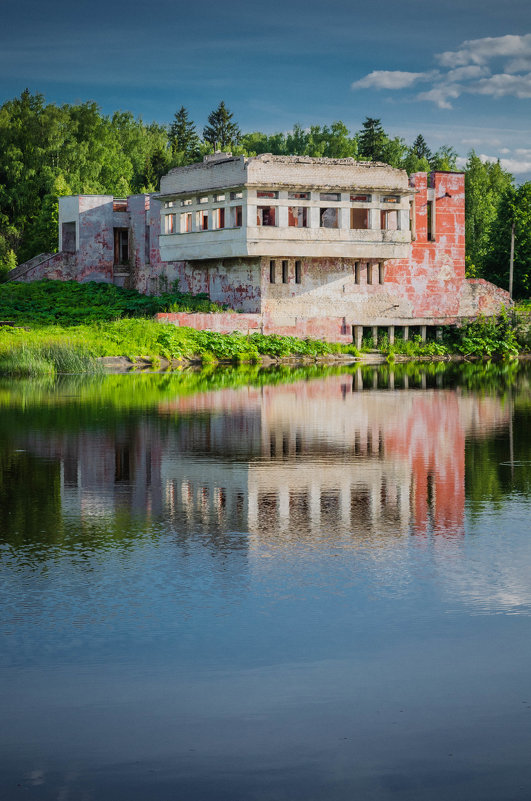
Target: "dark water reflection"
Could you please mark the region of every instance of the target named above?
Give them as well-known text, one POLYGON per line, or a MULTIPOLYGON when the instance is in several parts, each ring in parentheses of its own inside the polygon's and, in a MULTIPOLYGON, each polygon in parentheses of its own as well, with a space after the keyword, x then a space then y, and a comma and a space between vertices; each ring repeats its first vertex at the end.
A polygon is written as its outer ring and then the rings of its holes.
POLYGON ((516 366, 468 367, 419 366, 374 369, 220 372, 211 374, 114 376, 96 380, 0 384, 0 695, 2 711, 0 797, 47 799, 447 799, 528 799, 531 792, 531 604, 529 370, 516 366))

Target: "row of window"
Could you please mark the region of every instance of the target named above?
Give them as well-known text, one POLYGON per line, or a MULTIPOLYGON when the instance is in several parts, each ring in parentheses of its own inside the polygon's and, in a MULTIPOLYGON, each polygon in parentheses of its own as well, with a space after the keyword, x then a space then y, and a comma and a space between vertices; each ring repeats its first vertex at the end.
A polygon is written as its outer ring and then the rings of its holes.
MULTIPOLYGON (((270 260, 269 267, 269 279, 270 283, 281 283, 285 284, 289 283, 290 277, 289 260, 282 260, 280 264, 280 273, 276 260, 270 260)), ((374 283, 384 284, 385 279, 385 266, 383 262, 375 264, 368 262, 366 265, 366 283, 370 285, 374 283)), ((294 264, 294 280, 296 284, 302 284, 302 263, 298 259, 294 264)), ((363 265, 359 262, 355 262, 354 267, 354 279, 356 284, 361 284, 363 265)))
MULTIPOLYGON (((184 198, 186 199, 165 201, 164 208, 170 208, 178 206, 191 206, 195 204, 200 205, 210 202, 210 195, 199 195, 194 198, 184 198)), ((212 196, 213 203, 224 202, 229 198, 231 201, 243 198, 243 190, 214 194, 212 196)), ((319 201, 326 201, 341 202, 341 192, 321 192, 319 195, 319 201)), ((279 192, 276 190, 259 190, 255 193, 258 199, 279 199, 279 192)), ((288 199, 311 200, 311 191, 288 191, 288 199)), ((372 202, 373 196, 370 194, 362 194, 350 193, 350 202, 359 202, 368 203, 372 202)), ((400 195, 386 195, 380 197, 380 202, 391 203, 400 203, 400 195)))
MULTIPOLYGON (((195 212, 184 212, 179 215, 179 229, 177 229, 177 214, 172 214, 165 215, 164 234, 185 233, 209 230, 209 210, 200 210, 195 212), (193 225, 195 213, 195 229, 193 225)), ((243 206, 233 206, 227 208, 221 207, 211 210, 210 226, 214 230, 228 228, 238 228, 242 226, 243 218, 243 206)), ((257 227, 278 227, 278 206, 257 206, 257 227)), ((309 228, 309 216, 307 207, 288 207, 288 227, 309 228)), ((367 230, 370 226, 369 209, 359 208, 350 208, 350 230, 367 230)), ((339 228, 339 209, 335 207, 320 207, 319 212, 319 224, 321 228, 339 228)), ((398 210, 380 210, 380 229, 385 230, 399 230, 401 225, 398 210)))

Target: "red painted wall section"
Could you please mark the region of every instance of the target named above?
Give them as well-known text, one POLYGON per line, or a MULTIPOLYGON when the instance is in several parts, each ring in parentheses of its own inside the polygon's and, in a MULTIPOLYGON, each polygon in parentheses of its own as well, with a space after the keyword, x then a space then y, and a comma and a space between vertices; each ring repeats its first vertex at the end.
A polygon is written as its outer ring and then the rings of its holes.
POLYGON ((428 241, 428 177, 424 172, 411 175, 410 182, 416 191, 414 205, 415 227, 415 238, 412 244, 410 257, 405 260, 389 260, 386 266, 386 283, 395 284, 398 292, 405 294, 411 305, 413 317, 445 316, 450 317, 458 316, 460 296, 464 288, 465 260, 464 179, 464 174, 435 172, 433 176, 434 234, 434 241, 428 241))

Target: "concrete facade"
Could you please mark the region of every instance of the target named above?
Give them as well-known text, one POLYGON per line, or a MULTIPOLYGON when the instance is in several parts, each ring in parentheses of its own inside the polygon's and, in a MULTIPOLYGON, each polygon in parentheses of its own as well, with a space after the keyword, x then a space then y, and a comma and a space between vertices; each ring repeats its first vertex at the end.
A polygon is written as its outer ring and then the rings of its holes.
POLYGON ((176 281, 181 291, 208 293, 212 300, 247 315, 163 315, 165 322, 215 330, 255 330, 346 342, 359 341, 364 328, 370 327, 377 339, 379 326, 387 327, 391 338, 397 325, 408 335, 410 326, 417 326, 424 337, 429 326, 451 325, 479 314, 492 315, 511 303, 508 293, 483 280, 465 280, 464 174, 444 172, 411 175, 383 164, 356 162, 351 159, 318 159, 264 155, 251 158, 215 154, 202 163, 174 169, 162 178, 159 195, 138 195, 122 200, 106 196, 80 196, 59 198, 59 254, 44 254, 13 270, 11 280, 33 280, 43 278, 108 281, 151 294, 169 289, 176 281))

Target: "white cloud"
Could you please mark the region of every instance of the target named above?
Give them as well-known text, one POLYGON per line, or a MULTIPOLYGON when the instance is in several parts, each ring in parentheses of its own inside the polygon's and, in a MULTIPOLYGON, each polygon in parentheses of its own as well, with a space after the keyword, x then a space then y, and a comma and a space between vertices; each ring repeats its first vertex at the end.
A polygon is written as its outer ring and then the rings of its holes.
POLYGON ((417 100, 425 100, 433 102, 437 104, 440 109, 450 109, 452 106, 449 100, 458 98, 462 93, 463 87, 457 84, 452 84, 446 85, 442 84, 424 92, 417 94, 417 100))
POLYGON ((491 95, 495 97, 514 96, 520 98, 531 98, 531 73, 524 75, 509 75, 504 73, 493 75, 487 78, 480 79, 476 84, 468 87, 468 91, 475 93, 491 95))
MULTIPOLYGON (((531 159, 529 156, 527 159, 513 158, 503 158, 499 159, 502 167, 504 169, 515 175, 517 175, 531 172, 531 159)), ((478 155, 482 162, 494 162, 499 161, 497 157, 482 153, 478 155)))
POLYGON ((472 65, 460 67, 451 70, 444 76, 446 80, 453 82, 465 80, 482 77, 489 74, 489 70, 485 66, 472 65))
POLYGON ((406 88, 421 80, 429 80, 434 73, 415 72, 384 70, 376 70, 367 75, 363 78, 350 84, 352 89, 362 89, 366 88, 385 89, 401 89, 406 88))
POLYGON ((483 65, 492 59, 502 57, 514 59, 531 56, 531 34, 524 35, 508 35, 497 37, 489 37, 473 40, 468 40, 462 43, 456 51, 449 51, 436 55, 436 59, 441 66, 453 68, 470 64, 483 65))

